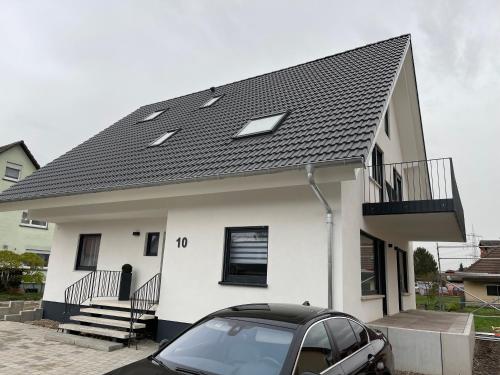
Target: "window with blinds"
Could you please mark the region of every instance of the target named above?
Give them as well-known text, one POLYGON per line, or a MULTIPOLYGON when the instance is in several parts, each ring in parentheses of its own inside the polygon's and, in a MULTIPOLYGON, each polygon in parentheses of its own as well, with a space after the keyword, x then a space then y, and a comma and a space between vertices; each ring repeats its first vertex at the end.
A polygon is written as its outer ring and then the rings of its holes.
POLYGON ((81 234, 79 243, 76 266, 76 270, 88 270, 92 271, 96 269, 101 237, 101 234, 81 234))
POLYGON ((226 228, 224 265, 223 282, 232 283, 261 285, 265 285, 267 281, 268 245, 268 227, 245 227, 241 228, 226 228))

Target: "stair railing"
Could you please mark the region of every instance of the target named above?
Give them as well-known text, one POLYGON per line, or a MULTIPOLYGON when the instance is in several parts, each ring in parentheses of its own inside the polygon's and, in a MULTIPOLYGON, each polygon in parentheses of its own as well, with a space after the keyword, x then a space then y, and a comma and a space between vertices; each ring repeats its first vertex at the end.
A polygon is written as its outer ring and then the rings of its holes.
POLYGON ((96 270, 89 273, 65 289, 65 308, 64 312, 67 316, 73 307, 80 305, 86 301, 96 297, 118 297, 121 271, 96 270))
MULTIPOLYGON (((130 343, 133 336, 133 325, 139 320, 141 316, 149 312, 153 306, 159 303, 161 279, 161 273, 158 273, 135 291, 130 298, 131 306, 130 312, 131 312, 130 320, 129 339, 128 345, 130 348, 130 343)), ((136 343, 136 349, 137 347, 137 341, 136 343)))

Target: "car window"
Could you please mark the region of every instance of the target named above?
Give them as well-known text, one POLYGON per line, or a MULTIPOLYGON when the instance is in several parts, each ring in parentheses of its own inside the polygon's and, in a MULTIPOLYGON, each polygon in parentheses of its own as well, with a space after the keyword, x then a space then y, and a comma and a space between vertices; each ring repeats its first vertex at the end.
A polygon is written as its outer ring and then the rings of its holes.
POLYGON ((366 330, 363 326, 358 323, 353 321, 349 321, 354 332, 360 348, 368 344, 368 334, 366 330))
POLYGON ((269 375, 278 375, 281 371, 294 335, 293 331, 272 326, 240 320, 215 318, 198 325, 188 331, 175 340, 155 357, 171 369, 182 368, 189 371, 223 375, 252 375, 256 374, 269 375))
POLYGON ((295 375, 300 375, 305 372, 319 373, 331 366, 333 363, 333 356, 331 344, 324 324, 321 322, 312 326, 306 334, 298 359, 296 368, 295 375))
POLYGON ((327 320, 327 325, 333 337, 338 349, 340 359, 343 359, 350 355, 359 349, 359 345, 353 330, 350 325, 349 320, 342 318, 335 318, 327 320))

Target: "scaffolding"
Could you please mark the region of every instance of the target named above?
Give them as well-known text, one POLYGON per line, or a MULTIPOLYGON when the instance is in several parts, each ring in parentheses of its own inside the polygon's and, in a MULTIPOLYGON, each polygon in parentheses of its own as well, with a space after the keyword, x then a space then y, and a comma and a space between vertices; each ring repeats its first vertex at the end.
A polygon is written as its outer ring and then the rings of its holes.
POLYGON ((476 249, 500 248, 498 245, 480 245, 475 243, 478 236, 473 234, 473 243, 466 243, 458 245, 442 245, 436 243, 437 260, 438 270, 438 307, 442 312, 445 308, 445 304, 443 300, 443 292, 442 288, 443 282, 446 287, 450 285, 460 291, 464 294, 464 298, 462 302, 466 308, 468 303, 476 308, 468 312, 473 314, 476 318, 486 318, 493 321, 498 322, 491 326, 493 333, 487 332, 476 332, 476 337, 481 339, 492 340, 500 340, 500 296, 498 295, 491 301, 487 301, 479 297, 468 291, 463 287, 449 281, 446 276, 446 272, 442 272, 441 262, 444 260, 461 260, 476 261, 480 259, 487 260, 500 260, 500 258, 492 257, 481 257, 481 255, 476 255, 476 249), (461 257, 457 256, 442 256, 440 252, 449 249, 466 249, 468 248, 475 250, 473 255, 465 256, 461 257), (492 309, 493 315, 478 315, 479 310, 492 309), (466 301, 465 295, 472 297, 475 301, 466 301))

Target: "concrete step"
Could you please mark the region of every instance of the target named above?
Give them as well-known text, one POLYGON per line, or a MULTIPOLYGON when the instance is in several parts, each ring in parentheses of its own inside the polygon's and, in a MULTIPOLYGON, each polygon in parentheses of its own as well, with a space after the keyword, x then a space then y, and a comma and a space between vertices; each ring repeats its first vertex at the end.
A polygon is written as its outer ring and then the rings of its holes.
POLYGON ((80 347, 89 348, 102 351, 109 352, 125 347, 122 343, 81 336, 69 334, 61 333, 55 333, 49 333, 45 335, 45 340, 50 341, 54 341, 67 344, 75 345, 80 347))
MULTIPOLYGON (((90 306, 102 306, 127 310, 130 310, 130 301, 107 300, 102 300, 94 299, 90 304, 90 306)), ((153 305, 150 309, 150 311, 156 311, 157 307, 157 305, 153 305)))
MULTIPOLYGON (((69 320, 88 323, 122 328, 129 329, 130 325, 129 321, 105 318, 95 317, 83 315, 78 315, 74 316, 71 316, 69 320)), ((142 329, 146 327, 146 324, 137 322, 133 324, 133 329, 142 329)))
POLYGON ((130 334, 126 331, 114 330, 112 329, 95 327, 69 323, 59 324, 59 329, 84 333, 119 339, 128 339, 130 334))
MULTIPOLYGON (((128 311, 123 311, 104 309, 90 307, 88 308, 81 308, 80 311, 81 313, 96 314, 108 316, 112 316, 117 317, 130 319, 130 312, 128 311)), ((154 319, 156 315, 148 314, 144 314, 138 319, 141 320, 145 320, 154 319)))

